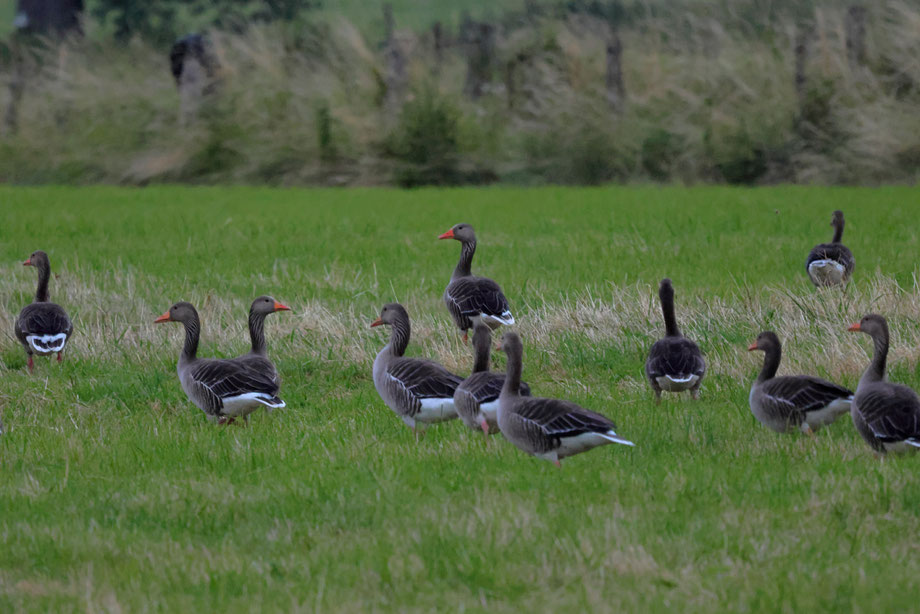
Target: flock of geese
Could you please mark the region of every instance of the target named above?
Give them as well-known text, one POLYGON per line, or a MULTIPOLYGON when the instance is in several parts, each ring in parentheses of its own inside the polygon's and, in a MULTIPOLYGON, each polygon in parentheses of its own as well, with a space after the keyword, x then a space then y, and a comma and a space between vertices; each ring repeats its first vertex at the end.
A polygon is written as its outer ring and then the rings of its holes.
MULTIPOLYGON (((497 348, 507 354, 506 372, 490 371, 491 335, 496 328, 516 323, 508 301, 497 282, 471 273, 477 242, 472 226, 459 223, 438 238, 461 242, 460 259, 443 294, 447 310, 465 339, 472 330, 473 365, 470 377, 462 378, 434 361, 404 356, 411 332, 408 311, 398 303, 385 304, 370 327, 389 326, 390 339, 373 362, 373 382, 382 401, 418 435, 425 425, 459 418, 471 429, 489 434, 499 433, 524 452, 559 464, 561 459, 609 443, 635 445, 617 433, 615 424, 607 417, 566 400, 532 396, 530 387, 522 381, 523 343, 516 332, 505 332, 497 348)), ((849 411, 860 434, 877 454, 920 447, 920 399, 912 389, 885 380, 889 336, 886 318, 871 313, 848 329, 870 335, 875 352, 855 391, 810 375, 776 376, 781 358, 781 343, 775 332, 763 331, 748 349, 764 352, 764 364, 750 391, 749 407, 759 422, 777 432, 801 431, 810 435, 849 411)), ((188 302, 177 302, 154 322, 178 322, 184 326, 185 339, 177 367, 180 383, 189 399, 212 420, 226 425, 263 407, 268 411, 286 406, 280 395, 281 378, 266 352, 264 321, 269 314, 290 309, 269 296, 260 296, 252 303, 248 319, 252 347, 247 354, 231 359, 198 358, 200 322, 196 309, 188 302)), ((666 334, 651 347, 644 371, 658 403, 663 392, 688 392, 696 400, 706 372, 706 362, 698 345, 680 333, 675 316, 673 284, 668 278, 660 283, 659 293, 666 334)), ((50 262, 46 253, 37 250, 23 264, 38 269, 38 286, 34 301, 23 309, 15 324, 15 333, 27 353, 30 373, 34 368, 33 355, 54 355, 60 361, 74 327, 63 308, 49 301, 50 262)), ((834 211, 831 224, 835 230, 832 241, 815 247, 806 260, 806 271, 816 286, 846 285, 854 268, 853 254, 841 242, 845 222, 841 211, 834 211)))

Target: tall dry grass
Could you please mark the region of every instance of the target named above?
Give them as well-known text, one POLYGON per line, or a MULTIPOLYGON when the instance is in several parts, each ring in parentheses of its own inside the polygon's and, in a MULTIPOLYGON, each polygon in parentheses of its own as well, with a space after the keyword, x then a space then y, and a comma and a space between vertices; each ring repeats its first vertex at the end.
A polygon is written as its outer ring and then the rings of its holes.
MULTIPOLYGON (((605 48, 610 23, 588 14, 547 14, 529 21, 509 21, 499 29, 490 83, 481 98, 473 102, 462 95, 466 64, 459 44, 448 48, 441 65, 435 66, 430 34, 398 30, 396 43, 409 59, 409 101, 424 91, 433 91, 457 113, 448 119, 457 135, 449 163, 478 172, 455 174, 454 178, 496 178, 519 182, 599 183, 609 181, 867 183, 916 181, 920 156, 920 7, 902 0, 892 0, 869 7, 865 66, 847 63, 844 5, 822 6, 810 13, 782 15, 749 31, 730 13, 717 14, 691 1, 666 15, 632 19, 620 28, 628 103, 620 114, 609 108, 604 92, 605 48), (802 24, 813 26, 805 92, 801 101, 794 88, 794 45, 802 24), (516 65, 511 102, 505 75, 510 64, 516 65)), ((254 25, 242 33, 212 32, 210 38, 222 68, 219 90, 207 112, 190 126, 180 121, 178 95, 167 66, 167 52, 137 40, 122 47, 90 37, 41 52, 35 75, 27 80, 17 132, 0 137, 0 180, 18 182, 118 182, 136 184, 157 181, 354 185, 391 183, 406 160, 391 145, 409 125, 437 125, 438 118, 410 117, 421 112, 410 104, 401 115, 385 106, 387 68, 381 46, 344 19, 330 19, 296 31, 284 24, 254 25)), ((8 62, 0 76, 0 106, 7 107, 14 70, 8 62)))

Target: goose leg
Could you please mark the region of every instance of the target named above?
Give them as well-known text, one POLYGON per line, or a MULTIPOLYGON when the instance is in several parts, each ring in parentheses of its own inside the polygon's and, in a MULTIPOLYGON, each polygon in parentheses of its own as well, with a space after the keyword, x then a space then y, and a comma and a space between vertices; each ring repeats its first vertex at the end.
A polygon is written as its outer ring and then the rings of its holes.
POLYGON ((553 462, 557 467, 561 468, 561 462, 558 458, 553 461, 553 462))
POLYGON ((468 343, 468 330, 466 330, 464 331, 463 340, 465 344, 468 343))
POLYGON ((28 361, 27 363, 30 374, 33 373, 34 369, 34 364, 33 357, 30 353, 28 356, 28 361))
POLYGON ((690 395, 693 400, 699 400, 699 387, 695 387, 690 389, 690 395))
POLYGON ((57 362, 60 363, 62 362, 62 352, 58 352, 57 355, 57 362))

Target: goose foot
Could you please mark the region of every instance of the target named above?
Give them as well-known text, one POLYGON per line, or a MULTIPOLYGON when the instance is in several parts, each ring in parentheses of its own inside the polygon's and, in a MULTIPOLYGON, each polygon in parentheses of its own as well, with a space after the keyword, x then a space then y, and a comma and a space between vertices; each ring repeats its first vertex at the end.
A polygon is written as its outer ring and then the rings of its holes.
POLYGON ((558 467, 561 468, 561 461, 558 459, 557 459, 552 462, 558 467))
POLYGON ((218 423, 220 425, 230 425, 235 423, 235 417, 228 417, 224 416, 224 417, 219 418, 218 423))
POLYGON ((690 395, 693 400, 699 400, 699 390, 697 389, 693 389, 690 391, 690 395))

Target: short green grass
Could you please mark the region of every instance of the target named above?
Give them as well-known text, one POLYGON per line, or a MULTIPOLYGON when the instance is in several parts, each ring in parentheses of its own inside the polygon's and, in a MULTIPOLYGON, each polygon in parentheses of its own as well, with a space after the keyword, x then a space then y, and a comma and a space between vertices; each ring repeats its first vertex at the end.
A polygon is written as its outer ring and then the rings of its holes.
POLYGON ((429 190, 291 190, 236 188, 0 188, 0 410, 6 431, 0 441, 0 611, 602 611, 887 611, 915 609, 920 546, 915 538, 920 506, 919 458, 876 459, 844 419, 811 438, 777 435, 756 424, 747 408, 747 388, 761 360, 744 349, 762 327, 774 327, 788 344, 782 372, 812 371, 854 386, 867 359, 868 340, 843 331, 868 308, 890 316, 894 333, 892 378, 919 387, 920 291, 916 285, 918 189, 664 188, 429 190), (452 328, 440 298, 460 247, 435 237, 459 220, 474 224, 481 241, 474 268, 499 280, 511 300, 525 344, 525 377, 538 393, 570 398, 612 417, 637 447, 608 446, 565 461, 561 469, 523 454, 498 436, 486 441, 455 422, 432 427, 420 443, 376 396, 369 368, 387 333, 367 327, 385 301, 401 300, 415 319, 410 353, 435 357, 461 372, 468 369, 469 351, 452 328), (198 306, 204 322, 202 355, 230 356, 246 350, 245 314, 252 297, 268 292, 295 309, 268 322, 270 350, 284 378, 285 410, 254 416, 249 427, 216 427, 184 398, 174 372, 182 337, 178 326, 151 324, 174 301, 187 298, 198 306), (679 319, 708 355, 710 371, 699 402, 670 398, 656 407, 641 374, 646 350, 662 330, 654 287, 665 274, 676 282, 679 319), (63 365, 41 358, 30 377, 11 325, 34 291, 35 272, 19 265, 37 247, 49 251, 55 273, 51 295, 71 312, 77 328, 63 365), (830 237, 830 212, 837 207, 848 215, 846 241, 857 255, 857 276, 847 291, 815 291, 804 276, 803 261, 811 246, 830 237))

